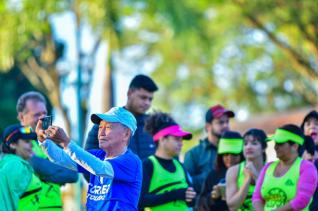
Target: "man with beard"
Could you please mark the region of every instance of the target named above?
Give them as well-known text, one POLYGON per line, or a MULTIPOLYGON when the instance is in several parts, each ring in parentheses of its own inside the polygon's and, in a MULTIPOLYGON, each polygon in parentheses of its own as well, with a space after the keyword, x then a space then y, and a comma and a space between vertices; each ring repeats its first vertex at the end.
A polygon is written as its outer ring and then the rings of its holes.
POLYGON ((220 105, 215 105, 208 109, 206 113, 205 119, 206 119, 205 129, 207 133, 207 137, 205 139, 201 140, 199 144, 188 151, 185 155, 184 165, 192 177, 193 181, 193 185, 196 192, 199 193, 201 190, 202 185, 207 175, 213 168, 217 152, 217 148, 219 140, 221 136, 224 132, 229 130, 229 119, 235 116, 234 112, 226 109, 220 105))

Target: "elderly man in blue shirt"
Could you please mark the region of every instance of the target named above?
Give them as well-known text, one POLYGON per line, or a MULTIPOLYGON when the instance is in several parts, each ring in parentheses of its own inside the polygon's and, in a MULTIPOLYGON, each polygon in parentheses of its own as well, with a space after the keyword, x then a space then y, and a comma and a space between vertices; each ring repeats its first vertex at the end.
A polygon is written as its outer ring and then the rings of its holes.
POLYGON ((99 145, 99 149, 86 151, 74 143, 65 133, 63 129, 56 126, 51 126, 45 131, 41 130, 41 120, 37 126, 37 133, 39 137, 39 141, 41 146, 51 160, 56 163, 64 166, 72 170, 90 174, 90 178, 87 196, 87 210, 137 210, 137 206, 141 189, 142 175, 142 167, 140 159, 132 152, 127 148, 130 138, 134 133, 136 129, 136 119, 129 111, 121 107, 114 107, 104 114, 95 114, 91 115, 92 122, 99 125, 98 135, 99 145), (55 143, 60 144, 64 149, 59 148, 55 143))

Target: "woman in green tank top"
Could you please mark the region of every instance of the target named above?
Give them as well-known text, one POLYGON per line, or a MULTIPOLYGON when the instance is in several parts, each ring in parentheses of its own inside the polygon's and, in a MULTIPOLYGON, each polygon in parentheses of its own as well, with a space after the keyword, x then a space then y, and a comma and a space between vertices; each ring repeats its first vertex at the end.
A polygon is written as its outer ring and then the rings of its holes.
POLYGON ((27 160, 30 159, 33 154, 31 141, 37 137, 30 127, 25 127, 18 125, 11 125, 4 130, 2 141, 2 151, 4 155, 0 161, 0 209, 8 211, 15 210, 38 210, 39 199, 38 194, 41 189, 41 181, 33 173, 33 169, 27 160))
POLYGON ((239 164, 232 167, 227 171, 226 180, 226 200, 230 210, 253 210, 251 198, 253 193, 256 181, 261 170, 264 165, 265 159, 265 150, 267 146, 266 141, 266 135, 263 130, 255 129, 250 129, 243 135, 244 141, 243 153, 246 160, 239 164))

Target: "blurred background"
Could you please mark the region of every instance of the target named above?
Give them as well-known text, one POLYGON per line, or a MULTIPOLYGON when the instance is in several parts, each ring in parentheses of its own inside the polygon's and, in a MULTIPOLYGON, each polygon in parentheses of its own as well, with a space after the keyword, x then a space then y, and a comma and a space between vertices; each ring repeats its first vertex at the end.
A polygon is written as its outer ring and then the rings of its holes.
MULTIPOLYGON (((155 96, 152 110, 159 110, 171 113, 181 125, 195 134, 194 141, 185 143, 184 152, 197 143, 203 132, 205 111, 212 105, 221 104, 237 113, 231 127, 244 133, 249 127, 259 127, 270 133, 286 122, 300 124, 305 114, 316 107, 318 99, 318 5, 316 0, 292 0, 288 1, 266 0, 253 1, 241 0, 198 0, 56 0, 52 1, 40 0, 0 0, 0 117, 0 132, 7 124, 17 123, 15 105, 19 96, 26 91, 37 90, 44 94, 50 103, 50 111, 54 116, 54 123, 63 126, 73 138, 82 146, 88 128, 92 127, 87 118, 94 112, 104 112, 111 107, 124 105, 129 82, 135 75, 140 73, 150 75, 160 87, 155 96)), ((74 199, 74 191, 72 187, 67 192, 65 201, 74 199)), ((77 206, 75 201, 72 206, 77 206)))

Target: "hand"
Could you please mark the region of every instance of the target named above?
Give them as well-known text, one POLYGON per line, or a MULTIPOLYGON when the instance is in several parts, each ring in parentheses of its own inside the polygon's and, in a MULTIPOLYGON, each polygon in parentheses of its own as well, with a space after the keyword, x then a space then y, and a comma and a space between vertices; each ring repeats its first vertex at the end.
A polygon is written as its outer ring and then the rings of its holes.
POLYGON ((70 138, 68 137, 63 129, 57 126, 50 126, 45 132, 48 138, 52 139, 55 143, 62 145, 63 148, 67 147, 70 142, 70 138))
POLYGON ((221 197, 221 193, 220 188, 218 185, 214 185, 216 186, 213 186, 213 188, 211 192, 211 198, 213 199, 217 199, 221 197))
POLYGON ((192 187, 188 187, 185 193, 185 196, 186 202, 190 202, 196 197, 196 193, 192 187))
POLYGON ((253 163, 254 162, 248 161, 247 162, 244 169, 244 176, 249 177, 255 181, 257 180, 259 174, 254 165, 253 163))
POLYGON ((40 119, 37 123, 37 125, 35 131, 36 132, 38 141, 43 142, 47 137, 47 136, 44 130, 42 130, 42 120, 40 119))

